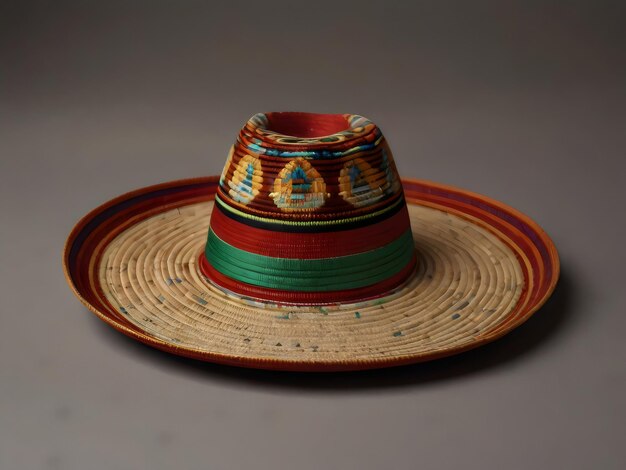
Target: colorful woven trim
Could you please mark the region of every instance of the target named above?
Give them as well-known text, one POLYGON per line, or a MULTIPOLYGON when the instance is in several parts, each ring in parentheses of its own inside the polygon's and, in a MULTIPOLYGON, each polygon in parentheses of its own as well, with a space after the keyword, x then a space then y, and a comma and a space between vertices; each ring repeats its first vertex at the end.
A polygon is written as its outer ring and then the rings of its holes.
POLYGON ((330 302, 358 295, 371 296, 380 295, 404 281, 415 261, 414 249, 406 205, 395 163, 382 133, 371 121, 356 115, 322 115, 303 113, 269 113, 254 115, 243 128, 230 152, 217 190, 202 268, 206 276, 220 287, 247 295, 254 291, 260 298, 276 300, 277 292, 289 292, 289 298, 298 303, 312 300, 330 302))
POLYGON ((402 205, 400 210, 396 211, 390 216, 365 226, 355 223, 350 230, 342 230, 331 226, 335 230, 313 231, 316 226, 286 226, 284 231, 277 231, 275 226, 259 225, 250 224, 248 220, 239 221, 215 205, 211 221, 211 229, 221 240, 228 240, 229 244, 239 249, 266 256, 282 258, 310 259, 345 256, 370 251, 394 242, 410 228, 406 223, 408 215, 406 206, 402 205))
POLYGON ((215 198, 216 204, 216 209, 234 220, 238 220, 247 225, 263 228, 273 231, 311 232, 315 233, 327 231, 338 231, 350 229, 363 226, 369 226, 385 220, 399 212, 406 210, 406 203, 402 195, 395 200, 390 202, 379 210, 372 211, 359 216, 322 220, 284 220, 258 216, 236 208, 225 202, 216 194, 215 198))

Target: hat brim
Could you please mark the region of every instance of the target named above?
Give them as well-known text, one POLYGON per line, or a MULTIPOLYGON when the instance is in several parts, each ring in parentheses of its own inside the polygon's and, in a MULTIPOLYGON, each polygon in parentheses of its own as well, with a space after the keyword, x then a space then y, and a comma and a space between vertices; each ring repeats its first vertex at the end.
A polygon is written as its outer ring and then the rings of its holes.
POLYGON ((164 351, 201 360, 235 366, 294 371, 331 371, 369 369, 402 365, 439 358, 468 350, 503 336, 529 318, 552 294, 559 276, 559 260, 555 246, 545 232, 531 219, 502 203, 468 191, 421 180, 403 180, 419 261, 417 270, 408 283, 386 297, 357 303, 316 307, 274 305, 236 297, 215 287, 202 275, 197 258, 202 253, 218 176, 168 182, 127 193, 98 207, 81 219, 68 237, 63 254, 64 271, 71 288, 84 305, 106 323, 130 337, 164 351))

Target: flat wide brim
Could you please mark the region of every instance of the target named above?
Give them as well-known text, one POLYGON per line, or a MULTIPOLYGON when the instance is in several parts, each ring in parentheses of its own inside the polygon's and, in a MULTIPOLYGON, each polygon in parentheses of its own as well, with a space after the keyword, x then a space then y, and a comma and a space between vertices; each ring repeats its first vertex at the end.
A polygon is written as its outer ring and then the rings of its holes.
POLYGON ((552 241, 536 223, 517 211, 489 198, 462 190, 425 181, 403 180, 418 257, 418 269, 404 286, 382 298, 355 303, 311 307, 270 304, 229 294, 211 284, 199 270, 198 257, 203 252, 218 176, 163 183, 125 194, 93 210, 76 225, 66 243, 63 261, 67 279, 77 297, 102 320, 128 336, 165 351, 202 360, 244 367, 305 371, 331 371, 379 368, 425 361, 465 351, 501 337, 531 316, 553 292, 559 275, 559 259, 552 241))

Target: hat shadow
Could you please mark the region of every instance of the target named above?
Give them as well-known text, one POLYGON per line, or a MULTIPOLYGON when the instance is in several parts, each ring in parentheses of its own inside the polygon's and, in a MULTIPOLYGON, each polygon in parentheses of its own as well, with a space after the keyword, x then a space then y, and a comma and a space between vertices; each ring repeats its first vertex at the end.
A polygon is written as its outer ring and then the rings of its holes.
POLYGON ((552 295, 540 310, 523 324, 500 339, 464 353, 427 362, 381 369, 347 372, 293 372, 250 369, 213 364, 164 352, 134 340, 114 330, 97 319, 94 315, 90 315, 95 332, 99 337, 113 347, 122 349, 155 367, 172 373, 204 378, 214 381, 228 383, 244 383, 264 388, 277 389, 312 390, 334 392, 405 387, 460 379, 465 376, 476 375, 492 371, 532 357, 564 331, 564 326, 572 320, 571 298, 576 287, 563 269, 559 281, 552 295))

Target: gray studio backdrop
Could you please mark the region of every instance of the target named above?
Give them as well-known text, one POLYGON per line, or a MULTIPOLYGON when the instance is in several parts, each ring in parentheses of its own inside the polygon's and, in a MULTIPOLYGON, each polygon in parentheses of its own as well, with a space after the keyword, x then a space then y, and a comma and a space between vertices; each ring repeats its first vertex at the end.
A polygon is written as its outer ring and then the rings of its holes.
POLYGON ((624 2, 448 2, 273 2, 110 1, 104 2, 15 2, 0 5, 0 322, 0 469, 258 468, 345 469, 624 468, 626 301, 624 295, 625 111, 624 2), (312 376, 237 370, 176 358, 131 341, 102 324, 73 297, 61 273, 61 248, 73 224, 91 208, 125 191, 166 180, 219 173, 236 132, 251 114, 275 109, 363 114, 378 123, 386 134, 402 174, 456 185, 502 200, 536 219, 554 239, 562 257, 563 275, 554 297, 535 317, 505 339, 467 354, 423 365, 379 372, 312 376))

